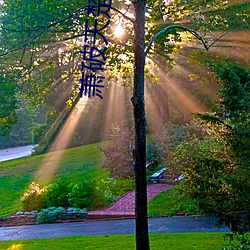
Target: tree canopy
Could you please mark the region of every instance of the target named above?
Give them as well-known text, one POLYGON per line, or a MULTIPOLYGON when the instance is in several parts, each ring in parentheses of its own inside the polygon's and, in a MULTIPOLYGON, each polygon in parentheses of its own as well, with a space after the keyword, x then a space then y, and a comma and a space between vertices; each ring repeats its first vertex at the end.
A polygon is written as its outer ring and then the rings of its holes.
MULTIPOLYGON (((68 92, 63 101, 70 99, 73 103, 77 98, 79 85, 81 62, 82 61, 80 51, 83 46, 84 27, 87 17, 86 8, 88 1, 77 1, 69 2, 64 0, 56 1, 48 1, 42 0, 36 1, 5 0, 1 5, 1 15, 0 20, 1 24, 0 57, 0 67, 6 72, 12 72, 12 83, 16 93, 33 104, 38 105, 48 101, 48 96, 59 89, 60 84, 67 85, 68 92)), ((233 20, 242 19, 237 28, 243 28, 247 25, 249 4, 237 1, 237 9, 235 1, 211 1, 162 1, 147 1, 146 24, 146 49, 150 58, 160 55, 170 65, 172 60, 171 54, 177 45, 172 41, 180 41, 184 39, 178 27, 185 25, 188 29, 199 31, 204 43, 209 47, 210 36, 206 41, 206 36, 213 30, 229 30, 233 20), (159 34, 166 26, 169 30, 159 34), (154 46, 147 47, 152 41, 154 46), (169 29, 173 24, 176 28, 169 29), (152 39, 157 34, 157 40, 152 39)), ((110 24, 104 32, 109 44, 106 54, 107 59, 105 68, 106 72, 115 77, 119 74, 127 77, 126 82, 129 82, 133 69, 133 36, 134 8, 131 1, 114 0, 112 4, 110 24), (114 29, 119 23, 127 31, 123 37, 118 38, 113 35, 114 29)), ((90 18, 91 26, 94 21, 90 18)))

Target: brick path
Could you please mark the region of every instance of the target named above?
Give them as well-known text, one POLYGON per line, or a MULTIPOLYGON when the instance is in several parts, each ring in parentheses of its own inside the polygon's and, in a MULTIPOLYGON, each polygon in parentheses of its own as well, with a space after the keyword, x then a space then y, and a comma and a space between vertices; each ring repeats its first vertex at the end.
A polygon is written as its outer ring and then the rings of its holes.
MULTIPOLYGON (((91 219, 97 219, 118 218, 134 218, 135 216, 135 191, 130 191, 111 204, 110 206, 101 210, 92 211, 88 213, 88 218, 91 219)), ((147 188, 147 197, 148 201, 150 200, 156 195, 165 190, 170 188, 171 186, 172 185, 164 184, 157 184, 153 185, 149 185, 147 188)))

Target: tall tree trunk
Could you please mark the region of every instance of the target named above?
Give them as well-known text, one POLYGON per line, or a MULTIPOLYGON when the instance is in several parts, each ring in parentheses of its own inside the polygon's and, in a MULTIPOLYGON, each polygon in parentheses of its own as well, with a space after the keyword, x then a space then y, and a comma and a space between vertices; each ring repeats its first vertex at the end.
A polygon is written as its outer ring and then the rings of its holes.
POLYGON ((132 101, 134 109, 135 142, 135 146, 133 152, 134 163, 135 183, 135 197, 136 231, 136 250, 149 250, 148 224, 147 213, 147 192, 146 169, 146 120, 145 113, 144 90, 144 78, 145 56, 144 48, 145 44, 145 22, 146 0, 137 0, 133 2, 135 9, 135 16, 134 29, 135 33, 134 42, 134 79, 133 94, 132 101))

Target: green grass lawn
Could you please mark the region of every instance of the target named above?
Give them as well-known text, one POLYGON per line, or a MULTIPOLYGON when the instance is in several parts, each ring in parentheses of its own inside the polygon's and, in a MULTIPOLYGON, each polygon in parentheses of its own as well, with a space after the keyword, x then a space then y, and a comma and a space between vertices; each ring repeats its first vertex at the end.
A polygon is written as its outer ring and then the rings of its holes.
MULTIPOLYGON (((135 249, 135 235, 113 235, 111 236, 81 236, 62 238, 32 240, 0 242, 0 250, 52 250, 64 250, 95 249, 108 250, 112 249, 127 250, 135 249)), ((150 234, 150 240, 151 250, 214 250, 220 250, 224 247, 228 246, 228 242, 223 240, 224 233, 169 233, 167 234, 150 234)))
MULTIPOLYGON (((32 181, 37 181, 35 177, 36 173, 41 166, 43 161, 49 154, 42 154, 44 155, 33 156, 0 163, 0 217, 7 216, 21 209, 21 205, 20 198, 29 185, 32 181)), ((102 155, 98 149, 100 142, 79 147, 68 149, 63 152, 63 156, 56 169, 56 171, 53 175, 51 180, 60 178, 61 177, 66 177, 66 178, 76 182, 81 180, 85 176, 92 176, 97 179, 107 178, 108 172, 97 167, 101 164, 102 159, 102 155)), ((179 204, 176 199, 176 195, 174 192, 174 188, 161 193, 152 199, 149 203, 149 216, 157 216, 169 214, 172 215, 181 210, 186 212, 188 211, 187 204, 179 204)), ((59 153, 55 152, 53 153, 49 153, 50 157, 55 157, 59 153)))
MULTIPOLYGON (((43 161, 49 154, 42 154, 44 155, 33 156, 0 163, 0 217, 7 216, 21 209, 21 205, 20 198, 29 185, 32 181, 37 181, 35 177, 36 173, 41 166, 43 161)), ((68 149, 63 152, 63 156, 56 169, 56 171, 53 175, 51 180, 60 178, 61 177, 66 177, 66 178, 76 182, 81 180, 85 176, 92 176, 98 179, 107 177, 108 172, 97 167, 101 164, 102 156, 97 147, 101 144, 97 143, 74 148, 68 149)), ((149 216, 156 216, 169 214, 173 214, 180 208, 177 208, 176 197, 170 189, 170 191, 164 192, 156 196, 149 204, 149 216)), ((53 153, 49 153, 50 157, 55 157, 59 153, 55 152, 53 153)))
MULTIPOLYGON (((37 181, 35 177, 36 173, 41 166, 46 154, 34 156, 25 158, 3 162, 0 163, 0 218, 9 215, 14 212, 20 210, 21 206, 20 198, 23 194, 25 190, 32 181, 37 181)), ((97 143, 69 149, 68 149, 63 152, 62 158, 56 167, 56 172, 52 175, 52 180, 63 176, 73 181, 80 181, 86 174, 94 176, 98 173, 98 177, 101 178, 101 175, 107 176, 107 171, 100 171, 98 168, 102 160, 102 156, 97 147, 101 143, 97 143)), ((57 155, 56 151, 55 153, 50 153, 52 157, 57 155)))

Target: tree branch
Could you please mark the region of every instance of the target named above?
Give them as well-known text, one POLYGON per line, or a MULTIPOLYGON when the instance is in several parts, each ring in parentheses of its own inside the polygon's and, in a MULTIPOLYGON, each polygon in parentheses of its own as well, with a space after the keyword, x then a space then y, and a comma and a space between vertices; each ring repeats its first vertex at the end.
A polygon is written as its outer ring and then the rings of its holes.
MULTIPOLYGON (((51 23, 47 25, 40 26, 36 26, 34 29, 20 30, 10 29, 3 26, 1 28, 4 30, 12 32, 28 32, 30 33, 29 38, 32 32, 38 32, 38 33, 34 35, 32 39, 27 39, 27 41, 21 46, 17 48, 7 51, 3 52, 0 56, 1 57, 13 52, 20 50, 21 50, 25 51, 28 45, 35 41, 37 38, 50 28, 57 25, 62 23, 67 20, 73 17, 78 14, 82 13, 82 12, 86 11, 86 7, 90 6, 89 5, 86 5, 82 6, 67 16, 57 21, 51 23)), ((124 13, 114 7, 111 6, 111 9, 115 11, 121 15, 126 19, 133 23, 134 23, 134 20, 130 18, 124 13)), ((72 38, 66 38, 62 40, 69 40, 73 38, 81 37, 83 35, 81 32, 81 34, 70 37, 72 38)))
POLYGON ((209 48, 213 46, 213 45, 223 37, 231 31, 228 31, 224 33, 220 36, 216 38, 217 37, 213 37, 216 39, 209 45, 209 48))
POLYGON ((50 28, 57 25, 62 23, 65 21, 86 10, 86 7, 88 7, 88 5, 85 5, 83 6, 72 12, 72 13, 65 17, 57 21, 51 23, 47 25, 41 26, 36 26, 34 29, 20 30, 9 29, 2 26, 2 29, 7 31, 16 32, 30 32, 30 36, 32 32, 38 32, 38 33, 34 35, 32 39, 29 39, 29 41, 27 41, 21 46, 17 48, 4 52, 1 55, 0 53, 0 57, 19 50, 23 50, 27 48, 27 46, 33 42, 41 35, 50 28))
POLYGON ((145 55, 146 57, 152 45, 158 37, 172 29, 180 29, 186 31, 187 31, 197 38, 203 45, 207 51, 210 49, 211 45, 209 47, 203 37, 196 31, 185 26, 179 25, 171 25, 166 27, 156 34, 154 36, 149 43, 145 51, 145 55))
POLYGON ((86 7, 88 7, 88 5, 84 5, 71 13, 67 16, 57 21, 51 22, 51 23, 47 25, 35 26, 34 29, 26 29, 20 30, 10 29, 3 26, 1 28, 4 30, 14 32, 36 32, 42 29, 47 29, 63 22, 76 15, 81 13, 82 12, 86 10, 86 7))
POLYGON ((111 9, 115 11, 121 15, 126 19, 133 23, 134 25, 134 20, 133 19, 128 17, 126 14, 125 12, 125 14, 119 10, 114 7, 111 6, 111 9))

